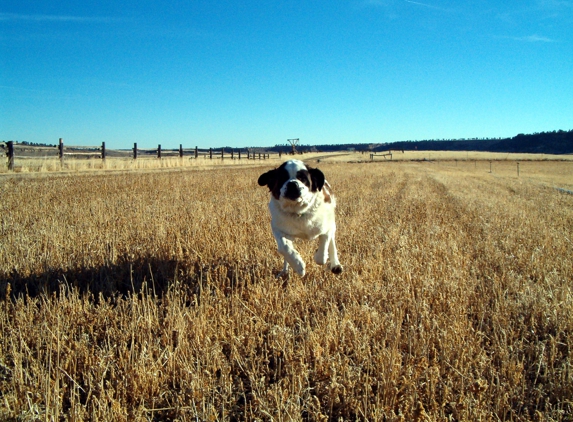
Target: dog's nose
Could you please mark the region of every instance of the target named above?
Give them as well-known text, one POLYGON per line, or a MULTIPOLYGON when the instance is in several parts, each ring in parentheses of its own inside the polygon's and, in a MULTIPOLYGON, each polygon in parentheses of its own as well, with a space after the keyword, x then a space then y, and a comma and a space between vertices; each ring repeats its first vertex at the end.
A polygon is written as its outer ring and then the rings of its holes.
POLYGON ((298 184, 294 181, 292 181, 287 183, 285 194, 285 197, 289 199, 296 199, 300 197, 300 190, 298 184))

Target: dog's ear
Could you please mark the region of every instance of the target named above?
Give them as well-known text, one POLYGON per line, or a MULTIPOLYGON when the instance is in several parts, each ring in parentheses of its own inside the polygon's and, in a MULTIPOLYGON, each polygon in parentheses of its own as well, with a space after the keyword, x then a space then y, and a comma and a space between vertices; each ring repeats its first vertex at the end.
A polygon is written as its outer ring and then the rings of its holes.
POLYGON ((321 170, 313 168, 308 168, 309 173, 311 177, 312 185, 312 191, 315 192, 317 191, 321 191, 324 185, 325 181, 325 177, 321 170))
POLYGON ((276 176, 276 169, 267 172, 261 175, 258 179, 258 184, 261 186, 268 186, 271 190, 275 182, 276 176))

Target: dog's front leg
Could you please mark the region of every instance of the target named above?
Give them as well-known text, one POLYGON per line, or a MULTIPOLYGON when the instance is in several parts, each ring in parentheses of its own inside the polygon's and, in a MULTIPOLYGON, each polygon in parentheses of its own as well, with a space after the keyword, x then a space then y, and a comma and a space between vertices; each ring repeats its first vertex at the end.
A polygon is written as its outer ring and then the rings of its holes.
POLYGON ((335 274, 339 274, 343 272, 343 268, 338 259, 337 253, 337 249, 336 247, 334 234, 333 233, 330 239, 328 250, 329 251, 330 267, 331 271, 335 274))
POLYGON ((301 277, 305 275, 305 264, 301 257, 299 253, 294 249, 292 241, 288 239, 281 233, 277 231, 273 231, 273 233, 277 242, 278 252, 284 257, 284 261, 283 272, 288 271, 289 264, 297 274, 301 277))
POLYGON ((319 265, 323 265, 327 263, 328 257, 328 251, 330 240, 330 234, 324 234, 319 236, 319 245, 314 257, 315 262, 319 265))

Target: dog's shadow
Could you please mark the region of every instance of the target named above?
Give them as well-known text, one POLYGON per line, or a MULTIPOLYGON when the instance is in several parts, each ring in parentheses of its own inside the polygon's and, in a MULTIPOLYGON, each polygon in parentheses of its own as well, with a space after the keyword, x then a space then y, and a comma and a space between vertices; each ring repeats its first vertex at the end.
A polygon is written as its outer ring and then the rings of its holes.
POLYGON ((236 262, 222 258, 209 261, 183 261, 163 259, 152 257, 142 257, 137 259, 119 259, 116 263, 90 267, 80 267, 72 269, 50 269, 30 274, 14 270, 9 273, 0 273, 0 298, 36 297, 42 294, 46 295, 59 294, 63 291, 73 289, 83 294, 91 294, 97 300, 128 295, 145 291, 159 298, 163 297, 170 287, 177 284, 177 288, 184 290, 191 296, 198 296, 206 289, 220 289, 225 295, 230 294, 233 290, 250 282, 257 277, 273 276, 258 265, 236 262))

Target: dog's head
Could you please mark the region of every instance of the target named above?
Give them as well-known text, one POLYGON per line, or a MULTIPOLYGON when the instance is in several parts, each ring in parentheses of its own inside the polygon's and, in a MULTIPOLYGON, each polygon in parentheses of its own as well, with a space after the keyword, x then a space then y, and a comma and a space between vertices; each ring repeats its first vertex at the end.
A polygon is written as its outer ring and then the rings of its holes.
POLYGON ((307 167, 302 161, 296 160, 289 160, 277 168, 269 171, 261 175, 258 180, 259 186, 267 186, 276 200, 286 203, 297 203, 303 206, 311 202, 312 196, 321 191, 325 182, 324 174, 318 169, 307 167))

